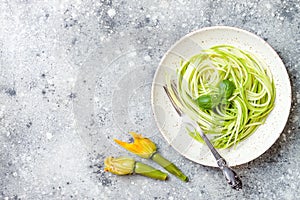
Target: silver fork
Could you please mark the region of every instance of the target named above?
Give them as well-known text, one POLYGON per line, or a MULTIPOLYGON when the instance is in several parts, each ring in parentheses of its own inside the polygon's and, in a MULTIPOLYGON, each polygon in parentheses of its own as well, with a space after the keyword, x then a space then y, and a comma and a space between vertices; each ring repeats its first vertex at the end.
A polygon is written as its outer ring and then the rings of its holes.
MULTIPOLYGON (((177 106, 175 102, 166 86, 163 86, 164 89, 173 106, 178 114, 182 119, 184 123, 193 127, 198 132, 199 132, 202 138, 205 142, 209 148, 215 158, 217 162, 218 167, 221 169, 227 181, 227 182, 233 189, 238 190, 242 189, 242 182, 241 180, 236 173, 236 172, 231 169, 228 165, 226 161, 217 151, 213 146, 207 137, 203 132, 198 124, 182 111, 178 105, 177 106)), ((177 92, 176 86, 174 82, 172 82, 171 85, 173 91, 176 97, 179 102, 181 101, 177 92)))

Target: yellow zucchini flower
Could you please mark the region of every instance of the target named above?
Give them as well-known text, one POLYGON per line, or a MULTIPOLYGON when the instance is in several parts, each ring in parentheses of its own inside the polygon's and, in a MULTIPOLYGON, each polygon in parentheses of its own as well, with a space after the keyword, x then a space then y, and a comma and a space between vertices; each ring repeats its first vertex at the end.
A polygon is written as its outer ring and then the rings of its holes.
POLYGON ((130 132, 134 140, 134 142, 132 143, 128 143, 120 141, 121 140, 114 139, 115 142, 127 150, 143 158, 150 158, 156 151, 156 146, 150 139, 142 137, 142 135, 132 132, 130 132))
POLYGON ((140 162, 136 162, 134 159, 127 157, 119 157, 115 158, 110 156, 111 157, 107 157, 104 161, 105 166, 104 170, 108 172, 110 172, 117 175, 127 175, 134 174, 132 173, 138 174, 155 179, 162 180, 166 180, 168 175, 167 174, 148 165, 144 164, 140 162))
POLYGON ((104 162, 105 165, 105 169, 104 170, 112 173, 118 175, 123 175, 132 174, 134 169, 135 161, 134 159, 127 157, 120 157, 116 158, 109 156, 111 157, 107 157, 104 162))

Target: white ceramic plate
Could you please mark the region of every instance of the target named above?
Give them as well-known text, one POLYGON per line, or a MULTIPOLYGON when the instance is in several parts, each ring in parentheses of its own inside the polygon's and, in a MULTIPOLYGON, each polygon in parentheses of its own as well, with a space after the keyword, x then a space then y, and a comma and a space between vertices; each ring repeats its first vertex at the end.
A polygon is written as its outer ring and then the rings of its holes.
POLYGON ((290 81, 285 66, 275 51, 261 38, 247 31, 231 27, 218 26, 214 27, 204 28, 186 35, 173 45, 164 56, 161 61, 154 77, 152 88, 152 94, 151 98, 154 115, 156 122, 162 134, 169 144, 181 154, 191 160, 203 165, 212 166, 217 166, 215 161, 207 146, 198 142, 193 140, 186 132, 180 118, 175 111, 164 91, 162 86, 165 85, 165 73, 175 73, 175 69, 179 67, 179 61, 183 58, 189 58, 193 55, 197 54, 201 49, 206 49, 215 45, 224 44, 232 45, 243 50, 250 52, 266 63, 272 73, 276 88, 276 93, 275 106, 273 110, 269 115, 265 123, 258 128, 249 138, 240 143, 235 147, 224 150, 219 150, 220 154, 227 160, 230 166, 234 166, 246 163, 258 157, 271 147, 280 135, 284 128, 289 115, 291 103, 291 90, 290 81))

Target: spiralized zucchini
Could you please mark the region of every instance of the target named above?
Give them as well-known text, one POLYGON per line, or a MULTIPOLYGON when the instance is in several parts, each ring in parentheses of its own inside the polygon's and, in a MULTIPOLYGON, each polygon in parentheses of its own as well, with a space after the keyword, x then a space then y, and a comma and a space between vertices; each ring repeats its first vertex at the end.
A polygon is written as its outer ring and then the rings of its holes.
MULTIPOLYGON (((275 87, 272 75, 265 64, 257 59, 254 55, 229 45, 218 45, 202 51, 188 60, 182 61, 177 72, 177 90, 179 97, 176 101, 179 107, 188 115, 195 120, 206 134, 211 134, 211 142, 217 148, 228 148, 234 145, 248 137, 257 129, 259 125, 263 124, 274 106, 275 94, 275 87), (201 108, 197 102, 198 98, 203 95, 210 95, 218 93, 218 84, 224 80, 230 80, 235 86, 232 96, 221 103, 216 103, 214 108, 210 109, 201 108)), ((203 142, 200 134, 193 130, 187 129, 190 135, 198 141, 203 142)), ((167 78, 167 86, 169 90, 172 90, 170 78, 167 78)), ((171 91, 171 95, 176 98, 174 91, 171 91)))

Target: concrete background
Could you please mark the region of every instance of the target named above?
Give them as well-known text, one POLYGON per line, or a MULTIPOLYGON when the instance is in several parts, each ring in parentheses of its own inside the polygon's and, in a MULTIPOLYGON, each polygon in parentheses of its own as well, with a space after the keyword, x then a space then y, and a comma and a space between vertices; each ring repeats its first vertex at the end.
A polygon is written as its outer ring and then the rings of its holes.
MULTIPOLYGON (((300 162, 299 111, 300 96, 299 92, 300 48, 300 0, 208 1, 163 0, 145 1, 112 1, 108 0, 88 1, 40 1, 28 0, 4 1, 0 2, 0 176, 0 199, 203 199, 300 199, 300 162), (173 43, 186 34, 194 30, 212 25, 226 25, 242 28, 258 35, 268 42, 278 53, 284 61, 292 83, 293 97, 291 113, 286 128, 276 143, 263 155, 250 163, 234 168, 243 177, 244 189, 238 192, 231 189, 223 180, 223 176, 219 170, 199 165, 182 157, 165 142, 154 123, 150 103, 150 94, 152 78, 162 56, 173 43), (140 176, 119 177, 103 172, 103 160, 106 156, 131 155, 113 143, 112 138, 129 140, 128 131, 138 131, 156 142, 160 152, 183 170, 190 178, 190 183, 184 183, 171 176, 167 182, 157 181, 140 176)), ((152 162, 143 161, 157 168, 152 162)))

